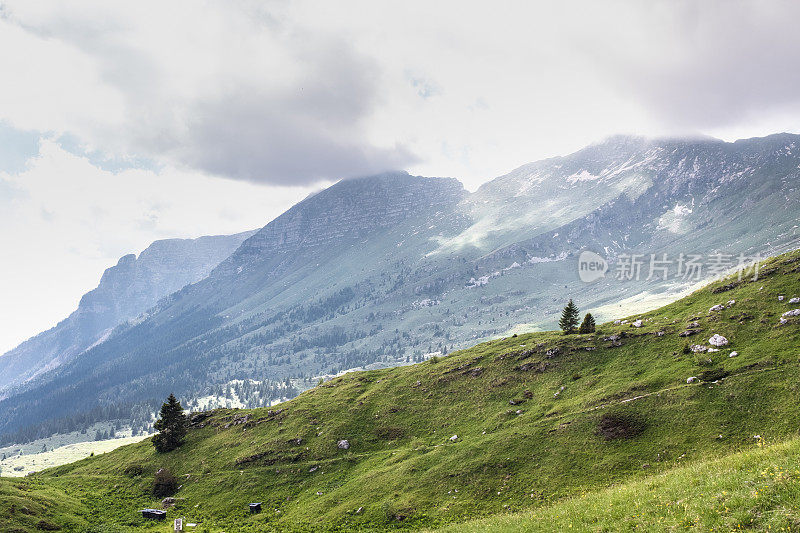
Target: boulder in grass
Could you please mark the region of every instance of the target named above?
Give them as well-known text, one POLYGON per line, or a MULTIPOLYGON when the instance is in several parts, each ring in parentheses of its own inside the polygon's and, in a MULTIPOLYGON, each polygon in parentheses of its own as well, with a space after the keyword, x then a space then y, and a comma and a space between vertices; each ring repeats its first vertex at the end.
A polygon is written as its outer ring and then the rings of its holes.
POLYGON ((728 339, 723 336, 718 334, 714 334, 709 340, 709 343, 714 346, 717 347, 725 346, 729 343, 728 339))
POLYGON ((341 449, 346 450, 350 448, 350 444, 348 440, 343 439, 338 441, 337 445, 339 449, 341 449))
POLYGON ((694 353, 699 353, 706 352, 709 348, 703 345, 692 344, 694 345, 690 345, 690 350, 694 353))
POLYGON ((732 351, 729 355, 730 358, 737 357, 739 355, 737 351, 732 351))
POLYGON ((643 323, 641 319, 634 321, 631 325, 634 327, 638 328, 642 327, 643 323))
POLYGON ((169 507, 174 506, 177 500, 173 497, 167 497, 163 499, 162 499, 161 503, 162 505, 165 509, 169 507))
POLYGON ((686 383, 689 384, 696 382, 699 379, 695 376, 693 376, 686 379, 686 383))
POLYGON ((459 438, 458 435, 452 435, 449 440, 452 442, 454 442, 458 441, 459 438))
POLYGON ((716 311, 720 311, 726 308, 725 307, 725 306, 721 304, 718 304, 713 306, 708 310, 711 312, 716 311))
POLYGON ((785 312, 782 315, 782 317, 800 316, 800 308, 796 309, 785 312))
POLYGON ((800 303, 800 297, 794 297, 790 299, 788 303, 793 304, 800 303))

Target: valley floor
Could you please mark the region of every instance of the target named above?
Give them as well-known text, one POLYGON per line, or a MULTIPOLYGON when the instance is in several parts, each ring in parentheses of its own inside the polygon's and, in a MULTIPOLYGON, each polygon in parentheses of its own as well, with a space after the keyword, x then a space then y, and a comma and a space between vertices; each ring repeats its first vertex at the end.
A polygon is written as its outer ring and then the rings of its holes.
POLYGON ((138 442, 151 436, 143 433, 143 435, 123 437, 98 441, 88 441, 69 444, 50 450, 38 453, 8 457, 0 462, 0 475, 7 477, 19 477, 27 475, 32 472, 37 472, 45 469, 67 464, 95 455, 106 453, 126 445, 138 442))

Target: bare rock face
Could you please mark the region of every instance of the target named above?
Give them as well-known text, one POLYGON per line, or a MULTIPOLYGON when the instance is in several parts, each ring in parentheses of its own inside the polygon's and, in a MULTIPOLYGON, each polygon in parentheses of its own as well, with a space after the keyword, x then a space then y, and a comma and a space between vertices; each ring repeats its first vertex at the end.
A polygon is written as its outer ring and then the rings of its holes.
POLYGON ((364 238, 377 231, 392 227, 407 219, 454 206, 467 194, 460 182, 454 179, 442 179, 411 176, 403 171, 365 178, 342 181, 296 205, 264 227, 251 237, 227 260, 221 264, 216 273, 220 275, 236 274, 278 251, 284 253, 300 249, 306 250, 364 238))

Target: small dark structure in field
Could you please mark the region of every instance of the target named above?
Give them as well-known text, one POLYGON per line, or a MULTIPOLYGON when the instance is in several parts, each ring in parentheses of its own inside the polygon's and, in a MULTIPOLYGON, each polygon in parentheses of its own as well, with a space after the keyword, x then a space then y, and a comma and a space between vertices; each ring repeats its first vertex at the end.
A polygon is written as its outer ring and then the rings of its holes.
POLYGON ((260 513, 261 511, 261 502, 256 502, 258 503, 250 503, 249 506, 250 513, 253 514, 260 513))
POLYGON ((154 509, 142 509, 140 512, 142 513, 142 517, 144 518, 156 520, 165 520, 166 516, 166 511, 154 509))

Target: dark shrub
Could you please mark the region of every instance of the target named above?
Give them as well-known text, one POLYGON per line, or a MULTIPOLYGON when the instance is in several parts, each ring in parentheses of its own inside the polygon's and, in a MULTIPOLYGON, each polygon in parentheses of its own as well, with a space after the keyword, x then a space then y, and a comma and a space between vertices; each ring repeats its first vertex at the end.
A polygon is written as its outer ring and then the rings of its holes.
POLYGON ((646 426, 645 422, 638 414, 630 413, 607 413, 602 416, 598 424, 596 432, 600 436, 607 440, 628 439, 639 435, 645 430, 646 426))
POLYGON ((721 368, 716 368, 702 371, 698 376, 701 381, 708 382, 713 382, 728 376, 729 372, 721 368))
POLYGON ((384 440, 392 440, 399 439, 404 437, 405 433, 404 429, 400 427, 389 426, 387 427, 380 427, 375 429, 375 433, 378 438, 384 440))
POLYGON ((40 520, 36 525, 37 529, 45 531, 57 531, 61 529, 61 527, 55 524, 45 520, 40 520))
POLYGON ((129 477, 137 477, 143 474, 145 470, 143 466, 136 464, 131 464, 124 469, 124 474, 129 477))
POLYGON ((154 496, 161 497, 169 496, 175 493, 178 487, 178 482, 176 477, 166 468, 162 468, 157 471, 154 477, 153 489, 152 490, 154 496))

